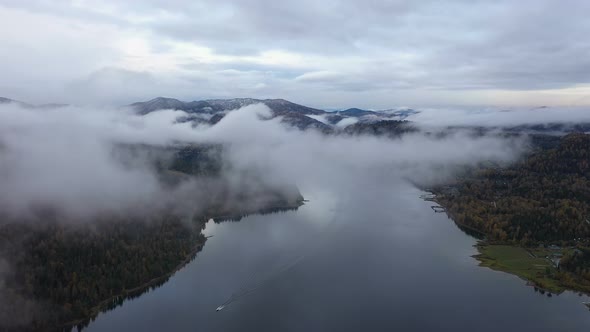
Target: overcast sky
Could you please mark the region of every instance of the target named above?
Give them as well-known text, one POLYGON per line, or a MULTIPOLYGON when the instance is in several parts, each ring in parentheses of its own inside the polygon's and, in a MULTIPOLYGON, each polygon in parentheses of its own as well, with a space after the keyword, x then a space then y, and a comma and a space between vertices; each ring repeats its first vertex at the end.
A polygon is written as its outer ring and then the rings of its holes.
POLYGON ((186 100, 236 97, 281 98, 321 108, 474 105, 491 106, 590 105, 590 0, 433 1, 367 0, 360 1, 316 0, 236 0, 230 1, 120 0, 0 0, 0 95, 34 103, 57 102, 84 104, 119 104, 165 96, 186 100))

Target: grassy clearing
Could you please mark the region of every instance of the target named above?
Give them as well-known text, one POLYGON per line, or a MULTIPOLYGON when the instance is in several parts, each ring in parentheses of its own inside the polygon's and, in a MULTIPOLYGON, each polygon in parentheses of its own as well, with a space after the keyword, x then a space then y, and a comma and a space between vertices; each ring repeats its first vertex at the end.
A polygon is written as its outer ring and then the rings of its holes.
POLYGON ((559 281, 553 278, 556 272, 555 268, 551 262, 545 258, 544 252, 529 251, 523 248, 519 247, 504 245, 479 245, 478 248, 480 254, 473 257, 480 261, 480 266, 488 267, 492 269, 509 273, 516 275, 535 284, 539 287, 551 292, 559 293, 565 289, 560 285, 559 281))

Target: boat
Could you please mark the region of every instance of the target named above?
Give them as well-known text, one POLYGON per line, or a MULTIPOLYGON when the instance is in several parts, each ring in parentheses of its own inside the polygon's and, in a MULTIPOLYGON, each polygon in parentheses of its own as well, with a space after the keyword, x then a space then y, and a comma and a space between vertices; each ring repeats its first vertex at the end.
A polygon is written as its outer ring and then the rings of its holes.
POLYGON ((220 310, 224 309, 225 306, 224 305, 220 305, 220 306, 216 308, 216 311, 222 311, 220 310))

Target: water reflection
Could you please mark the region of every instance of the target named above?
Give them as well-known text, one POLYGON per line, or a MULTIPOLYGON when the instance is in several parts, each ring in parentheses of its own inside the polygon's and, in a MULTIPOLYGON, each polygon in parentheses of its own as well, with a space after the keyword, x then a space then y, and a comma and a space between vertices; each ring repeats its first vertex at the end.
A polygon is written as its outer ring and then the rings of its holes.
POLYGON ((584 331, 590 329, 590 312, 580 303, 589 299, 570 292, 550 298, 526 286, 524 281, 514 276, 478 267, 474 257, 476 239, 461 231, 443 213, 433 213, 429 203, 418 198, 422 193, 410 186, 368 186, 357 193, 303 192, 310 201, 296 211, 261 216, 255 215, 244 218, 238 223, 208 224, 205 233, 213 236, 198 257, 162 286, 98 317, 89 327, 89 331, 160 331, 164 330, 185 331, 376 331, 391 330, 414 331, 437 330, 466 331, 528 330, 543 331, 584 331), (290 272, 274 276, 262 287, 219 312, 214 310, 241 287, 254 271, 261 277, 302 253, 306 255, 290 272))
MULTIPOLYGON (((122 294, 114 296, 100 304, 100 313, 108 312, 121 306, 128 301, 135 299, 166 284, 171 277, 179 270, 186 265, 191 263, 203 249, 208 238, 212 237, 211 230, 214 226, 223 222, 238 222, 252 214, 234 214, 236 215, 218 216, 210 219, 203 231, 204 238, 202 243, 197 245, 185 262, 183 262, 179 268, 163 276, 153 280, 146 284, 131 290, 124 290, 122 294)), ((256 214, 261 216, 268 215, 285 213, 291 211, 297 211, 300 206, 287 206, 283 207, 271 207, 262 209, 256 214)), ((70 330, 75 328, 80 331, 89 326, 89 324, 95 320, 97 315, 96 314, 88 318, 75 324, 71 324, 64 326, 64 330, 70 330)))

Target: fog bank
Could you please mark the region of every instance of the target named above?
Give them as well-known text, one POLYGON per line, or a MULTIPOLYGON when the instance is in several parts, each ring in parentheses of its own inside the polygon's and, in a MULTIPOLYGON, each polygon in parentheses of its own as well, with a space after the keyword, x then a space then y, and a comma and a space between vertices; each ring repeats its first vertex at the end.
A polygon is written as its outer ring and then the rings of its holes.
POLYGON ((452 109, 430 109, 420 110, 420 112, 409 117, 408 119, 417 123, 418 125, 430 127, 453 126, 473 126, 496 127, 510 127, 522 125, 548 124, 555 123, 571 124, 590 123, 590 109, 587 107, 540 107, 538 108, 526 108, 504 109, 493 108, 485 109, 462 109, 458 108, 452 109))
POLYGON ((13 104, 0 105, 0 206, 2 213, 18 217, 40 207, 55 207, 73 217, 91 217, 106 213, 121 213, 164 205, 192 206, 191 212, 198 212, 198 202, 210 192, 203 179, 192 179, 172 190, 163 186, 151 156, 139 154, 126 156, 116 153, 119 145, 143 145, 162 148, 188 144, 223 144, 223 179, 235 187, 256 186, 243 177, 248 174, 261 174, 264 181, 271 184, 296 184, 304 191, 313 187, 332 188, 337 191, 355 190, 352 184, 367 176, 377 176, 394 181, 409 179, 426 184, 446 179, 461 167, 485 161, 510 162, 523 150, 523 142, 488 136, 475 138, 459 133, 442 138, 427 137, 419 133, 410 134, 396 140, 366 136, 329 136, 313 131, 301 131, 286 127, 278 118, 270 119, 271 112, 265 105, 252 105, 230 113, 214 126, 196 126, 181 120, 188 115, 184 112, 169 110, 160 111, 141 116, 125 109, 101 109, 70 107, 51 109, 25 109, 13 104))

